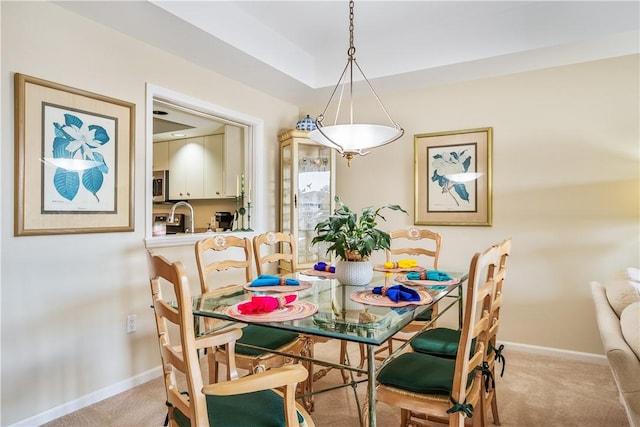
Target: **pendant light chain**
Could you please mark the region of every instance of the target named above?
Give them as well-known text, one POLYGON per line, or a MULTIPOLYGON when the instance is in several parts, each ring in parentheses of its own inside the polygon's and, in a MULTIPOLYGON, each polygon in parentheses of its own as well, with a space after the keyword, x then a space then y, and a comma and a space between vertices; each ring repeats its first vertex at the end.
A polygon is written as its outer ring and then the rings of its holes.
MULTIPOLYGON (((354 0, 350 0, 349 7, 349 30, 350 36, 349 40, 348 61, 349 75, 350 73, 349 82, 349 123, 352 124, 354 119, 353 112, 353 63, 356 61, 354 56, 356 50, 354 44, 354 0)), ((349 163, 350 165, 350 159, 348 159, 349 163)))
POLYGON ((354 0, 351 0, 349 4, 349 35, 350 33, 349 43, 348 56, 353 58, 356 50, 354 44, 354 0))

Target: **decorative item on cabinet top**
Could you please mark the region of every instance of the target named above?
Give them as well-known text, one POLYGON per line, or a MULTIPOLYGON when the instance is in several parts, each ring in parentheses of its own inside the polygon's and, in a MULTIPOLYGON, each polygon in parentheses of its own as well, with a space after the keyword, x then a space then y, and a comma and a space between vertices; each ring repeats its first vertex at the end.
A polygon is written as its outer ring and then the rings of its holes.
POLYGON ((296 130, 312 131, 316 129, 316 124, 314 120, 307 114, 306 117, 298 121, 296 125, 296 130))

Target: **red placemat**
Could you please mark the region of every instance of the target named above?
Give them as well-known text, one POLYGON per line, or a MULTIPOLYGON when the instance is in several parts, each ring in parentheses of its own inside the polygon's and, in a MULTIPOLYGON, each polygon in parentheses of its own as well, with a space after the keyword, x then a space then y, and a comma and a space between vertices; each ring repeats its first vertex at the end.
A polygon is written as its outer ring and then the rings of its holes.
POLYGON ((296 300, 282 308, 269 313, 253 314, 243 314, 239 312, 238 305, 247 302, 247 300, 226 308, 225 310, 225 314, 237 320, 249 322, 276 322, 300 319, 310 316, 317 312, 318 306, 315 304, 305 301, 300 301, 296 300))
POLYGON ((351 301, 352 300, 359 303, 377 306, 392 307, 403 307, 411 305, 423 305, 431 303, 433 300, 430 294, 425 291, 419 290, 417 291, 421 297, 421 301, 403 301, 395 302, 386 296, 379 294, 374 294, 370 289, 368 290, 357 291, 350 294, 351 301))
POLYGON ((383 263, 382 265, 377 265, 372 268, 376 271, 395 273, 408 272, 420 272, 428 270, 424 267, 418 266, 410 268, 385 268, 383 263))
POLYGON ((454 278, 450 280, 443 281, 427 280, 410 280, 406 278, 406 274, 400 274, 396 276, 395 275, 394 280, 400 283, 408 285, 433 286, 438 286, 449 285, 454 284, 459 282, 459 278, 454 278))
POLYGON ((314 276, 328 278, 334 278, 336 273, 332 273, 327 271, 320 271, 312 269, 308 269, 300 272, 301 274, 309 276, 314 276))
POLYGON ((263 286, 250 286, 250 283, 244 284, 243 289, 253 292, 285 292, 290 293, 303 290, 308 289, 312 287, 312 283, 307 281, 300 280, 298 285, 285 285, 263 286))

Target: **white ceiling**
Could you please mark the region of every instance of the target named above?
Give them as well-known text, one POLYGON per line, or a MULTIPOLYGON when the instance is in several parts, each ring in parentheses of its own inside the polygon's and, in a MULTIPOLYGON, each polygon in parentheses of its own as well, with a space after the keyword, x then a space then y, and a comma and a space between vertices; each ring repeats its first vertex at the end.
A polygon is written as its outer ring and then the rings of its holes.
POLYGON ((156 142, 218 134, 224 133, 224 127, 226 123, 220 120, 213 119, 212 116, 172 104, 156 100, 153 105, 153 142, 156 142))
MULTIPOLYGON (((410 89, 605 58, 640 52, 640 1, 590 1, 384 1, 358 0, 355 4, 354 33, 357 60, 378 93, 410 89)), ((336 1, 61 1, 56 4, 241 82, 296 104, 326 102, 346 63, 348 43, 348 1, 336 1)))

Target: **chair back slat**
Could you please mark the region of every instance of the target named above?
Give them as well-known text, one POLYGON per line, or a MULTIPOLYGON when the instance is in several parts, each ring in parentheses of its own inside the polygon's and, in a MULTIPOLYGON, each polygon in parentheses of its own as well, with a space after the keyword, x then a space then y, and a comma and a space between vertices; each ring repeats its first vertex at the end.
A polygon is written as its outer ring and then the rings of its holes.
POLYGON ((490 312, 491 324, 491 328, 488 335, 489 344, 495 347, 496 343, 499 321, 500 310, 502 305, 503 295, 503 288, 507 270, 507 261, 511 252, 512 243, 511 239, 506 239, 497 246, 500 253, 500 261, 494 274, 494 279, 496 282, 493 299, 491 305, 488 309, 490 312))

